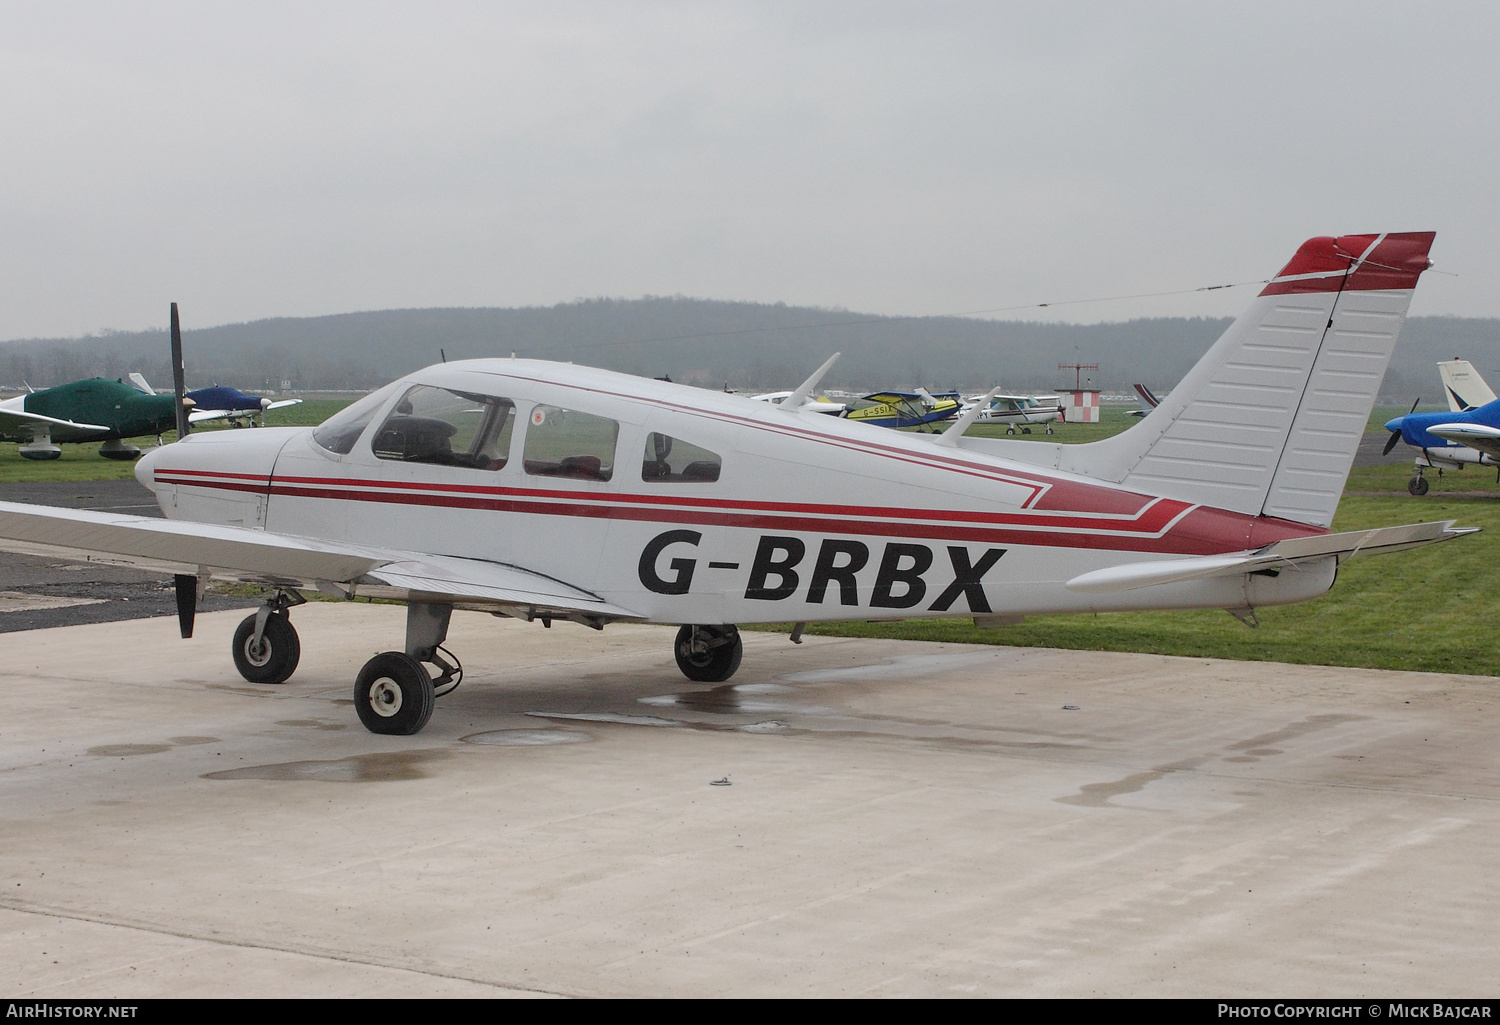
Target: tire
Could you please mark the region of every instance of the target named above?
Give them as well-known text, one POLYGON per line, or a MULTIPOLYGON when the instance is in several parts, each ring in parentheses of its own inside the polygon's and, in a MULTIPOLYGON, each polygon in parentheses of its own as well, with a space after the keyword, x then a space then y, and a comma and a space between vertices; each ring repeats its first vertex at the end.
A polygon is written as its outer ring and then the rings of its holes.
POLYGON ((386 735, 412 735, 418 733, 427 723, 435 707, 435 694, 431 678, 419 662, 402 652, 391 651, 379 654, 370 659, 359 672, 354 689, 354 704, 361 723, 372 733, 386 735))
POLYGON ((700 626, 684 625, 679 630, 674 645, 674 654, 679 668, 685 677, 696 682, 720 683, 731 678, 739 667, 744 648, 736 627, 731 625, 717 626, 700 626), (696 630, 700 650, 694 651, 694 634, 696 630))
POLYGON ((232 656, 238 672, 248 682, 263 684, 282 684, 292 676, 300 660, 300 641, 295 629, 284 614, 272 613, 266 621, 259 650, 254 650, 253 641, 256 618, 254 613, 241 622, 235 632, 232 644, 232 656))
POLYGON ((1414 496, 1421 496, 1427 494, 1431 486, 1425 477, 1415 477, 1409 482, 1408 489, 1410 494, 1414 496))

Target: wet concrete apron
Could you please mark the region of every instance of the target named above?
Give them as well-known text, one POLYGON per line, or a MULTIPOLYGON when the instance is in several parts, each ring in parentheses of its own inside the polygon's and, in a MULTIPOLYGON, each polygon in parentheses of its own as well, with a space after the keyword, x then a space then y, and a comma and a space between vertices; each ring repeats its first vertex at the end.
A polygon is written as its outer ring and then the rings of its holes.
POLYGON ((376 738, 359 727, 350 702, 354 672, 373 651, 399 646, 404 612, 392 607, 321 604, 295 610, 305 657, 290 684, 256 688, 235 676, 226 650, 238 613, 201 616, 198 637, 182 643, 169 619, 0 636, 10 704, 0 742, 0 989, 22 995, 301 995, 1367 994, 1488 992, 1500 971, 1500 908, 1489 881, 1500 868, 1500 774, 1492 741, 1500 721, 1490 679, 1092 653, 809 638, 748 634, 743 668, 729 686, 688 685, 674 670, 667 628, 544 628, 457 614, 450 643, 469 674, 416 738, 376 738))

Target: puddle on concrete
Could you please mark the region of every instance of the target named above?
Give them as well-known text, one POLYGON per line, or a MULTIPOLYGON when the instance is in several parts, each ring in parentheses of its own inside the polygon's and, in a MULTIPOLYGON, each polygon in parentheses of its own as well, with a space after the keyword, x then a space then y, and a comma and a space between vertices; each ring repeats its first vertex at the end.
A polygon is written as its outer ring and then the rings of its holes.
POLYGON ((1344 723, 1365 720, 1368 716, 1345 714, 1323 714, 1311 716, 1303 720, 1291 723, 1279 730, 1264 734, 1230 745, 1228 749, 1253 753, 1250 749, 1267 747, 1301 737, 1307 734, 1334 727, 1344 723))
POLYGON ((634 716, 616 713, 561 713, 527 712, 526 715, 540 718, 654 727, 686 728, 693 730, 714 732, 780 733, 788 731, 787 723, 772 720, 748 724, 721 724, 665 719, 648 716, 634 716))
POLYGON ((686 725, 679 721, 647 716, 635 716, 608 712, 591 713, 527 712, 526 715, 542 718, 658 727, 678 727, 686 725))
POLYGON ((117 744, 92 747, 87 750, 88 755, 107 757, 120 757, 160 753, 170 750, 172 745, 168 744, 117 744))
POLYGON ((346 724, 332 723, 314 719, 290 719, 276 721, 276 725, 292 727, 302 727, 325 731, 336 731, 348 729, 346 724))
POLYGON ((1119 780, 1081 786, 1078 794, 1053 799, 1058 803, 1097 807, 1111 807, 1110 798, 1140 791, 1148 784, 1157 781, 1176 769, 1162 769, 1132 774, 1119 780))
POLYGON ((188 683, 199 683, 209 689, 225 691, 230 693, 260 697, 267 697, 274 696, 280 688, 272 685, 257 687, 246 685, 234 685, 215 683, 202 683, 202 681, 180 681, 188 683))
POLYGON ((1081 786, 1078 794, 1053 799, 1058 803, 1100 807, 1121 807, 1110 803, 1110 798, 1140 791, 1147 785, 1176 772, 1192 770, 1197 767, 1196 760, 1189 759, 1173 763, 1148 771, 1132 774, 1118 780, 1081 786))
POLYGON ((808 671, 783 675, 782 679, 798 683, 811 683, 864 682, 889 679, 906 680, 919 675, 947 672, 993 663, 1002 656, 997 652, 984 651, 902 656, 884 660, 876 664, 808 671))
POLYGON ((673 707, 710 714, 729 715, 803 714, 821 716, 836 714, 834 710, 826 707, 783 701, 756 699, 758 695, 794 692, 791 688, 762 689, 762 685, 754 685, 757 689, 752 691, 745 687, 726 685, 707 690, 648 696, 636 699, 639 703, 655 707, 673 707))
POLYGON ((429 774, 425 770, 428 764, 452 757, 448 752, 439 750, 409 750, 359 755, 333 760, 307 760, 248 767, 205 774, 201 778, 217 780, 236 780, 251 779, 285 781, 352 782, 359 783, 413 780, 427 778, 429 774))
POLYGON ((190 746, 210 744, 220 742, 220 738, 209 736, 178 736, 168 738, 168 741, 172 744, 180 746, 190 746))
POLYGON ((581 731, 560 729, 507 729, 472 734, 460 738, 461 742, 490 746, 523 747, 544 746, 590 742, 593 736, 581 731))
POLYGON ((1291 723, 1284 727, 1228 746, 1227 751, 1243 752, 1240 756, 1224 757, 1223 761, 1233 763, 1248 763, 1257 761, 1259 757, 1278 755, 1285 752, 1271 745, 1283 743, 1318 731, 1335 727, 1348 722, 1366 720, 1369 716, 1346 714, 1321 714, 1291 723))

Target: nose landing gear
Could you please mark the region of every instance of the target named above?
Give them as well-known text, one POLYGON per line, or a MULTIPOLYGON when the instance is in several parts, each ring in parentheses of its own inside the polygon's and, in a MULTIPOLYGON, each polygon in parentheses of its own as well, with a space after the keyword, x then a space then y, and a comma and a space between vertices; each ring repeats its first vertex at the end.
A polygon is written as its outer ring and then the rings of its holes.
POLYGON ((462 680, 463 670, 456 657, 451 664, 442 655, 451 653, 440 647, 446 636, 452 611, 452 606, 413 602, 407 605, 407 626, 405 650, 383 652, 370 659, 358 674, 354 689, 354 705, 362 724, 372 733, 388 735, 411 735, 420 731, 427 723, 434 709, 436 698, 452 692, 462 680), (435 666, 439 672, 435 678, 426 668, 427 664, 435 666))

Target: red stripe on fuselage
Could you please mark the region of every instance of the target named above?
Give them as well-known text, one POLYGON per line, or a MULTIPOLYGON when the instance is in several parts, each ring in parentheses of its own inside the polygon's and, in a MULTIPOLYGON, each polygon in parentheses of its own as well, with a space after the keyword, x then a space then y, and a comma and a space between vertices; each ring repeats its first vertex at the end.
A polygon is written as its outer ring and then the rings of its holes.
MULTIPOLYGON (((674 496, 592 494, 544 490, 315 478, 281 478, 270 484, 270 493, 275 496, 480 510, 527 515, 560 516, 878 537, 918 537, 969 542, 1189 554, 1210 554, 1243 550, 1284 538, 1321 534, 1327 531, 1286 521, 1246 516, 1165 499, 1151 500, 1136 516, 1124 517, 1082 511, 994 513, 958 510, 895 509, 874 511, 861 507, 814 504, 753 502, 674 496)), ((216 490, 262 491, 245 480, 222 481, 205 472, 157 470, 156 480, 216 490)))

